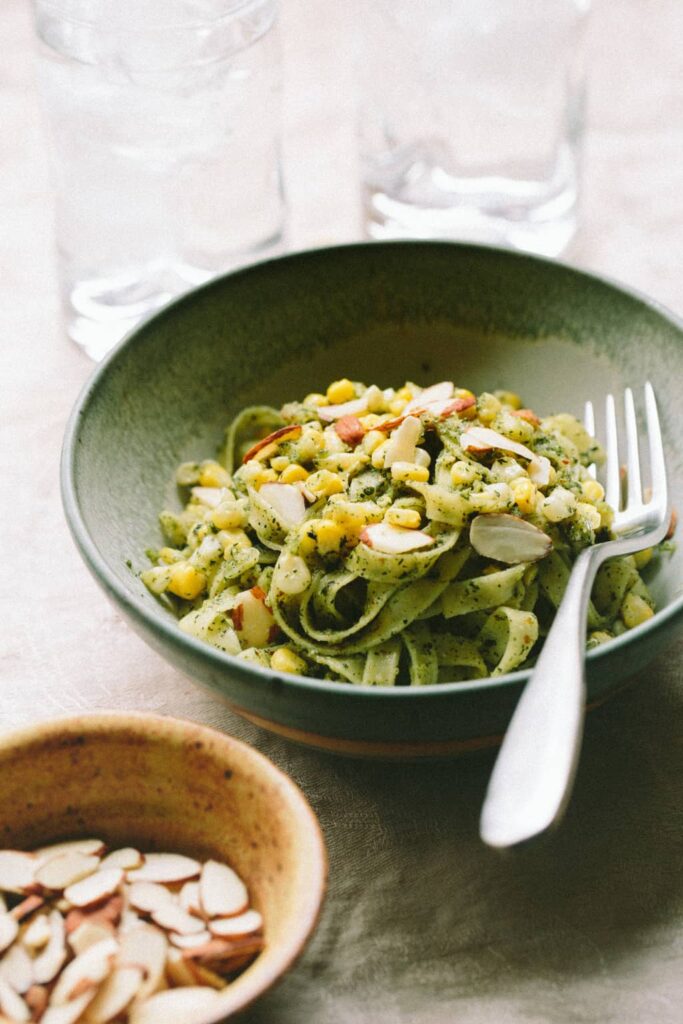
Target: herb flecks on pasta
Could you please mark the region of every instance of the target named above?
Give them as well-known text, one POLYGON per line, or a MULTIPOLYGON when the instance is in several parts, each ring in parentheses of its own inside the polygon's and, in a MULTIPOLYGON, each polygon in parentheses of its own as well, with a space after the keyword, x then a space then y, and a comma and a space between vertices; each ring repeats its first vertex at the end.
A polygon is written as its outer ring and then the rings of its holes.
MULTIPOLYGON (((444 381, 423 389, 409 382, 396 391, 343 380, 280 409, 250 406, 229 425, 222 460, 181 464, 175 477, 187 502, 181 512, 162 511, 159 521, 169 545, 149 554, 155 565, 141 574, 145 584, 180 616, 180 628, 228 653, 274 670, 370 685, 422 685, 499 675, 531 663, 549 627, 579 550, 609 536, 613 513, 587 467, 602 460, 601 448, 573 416, 562 413, 541 419, 510 392, 475 394, 444 381)), ((653 614, 653 602, 638 571, 649 557, 643 554, 608 561, 598 574, 588 615, 589 647, 642 623, 653 614)))

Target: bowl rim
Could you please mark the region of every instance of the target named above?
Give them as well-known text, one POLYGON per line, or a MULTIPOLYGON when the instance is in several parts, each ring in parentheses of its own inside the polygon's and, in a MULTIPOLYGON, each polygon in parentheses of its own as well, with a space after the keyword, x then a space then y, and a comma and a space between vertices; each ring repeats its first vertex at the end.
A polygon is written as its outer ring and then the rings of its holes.
POLYGON ((300 893, 305 899, 285 936, 285 940, 277 945, 268 957, 268 947, 245 972, 217 995, 222 1000, 215 1011, 193 1024, 219 1024, 250 1005, 278 983, 299 958, 318 924, 327 889, 329 859, 321 825, 305 794, 294 780, 263 753, 242 740, 222 731, 192 720, 140 711, 90 711, 77 715, 61 715, 0 733, 0 757, 9 756, 42 740, 86 733, 94 737, 108 735, 117 730, 132 730, 142 737, 148 737, 150 728, 165 740, 176 740, 184 744, 200 739, 219 750, 227 748, 273 782, 284 802, 286 816, 296 818, 297 837, 305 841, 307 873, 300 893))
MULTIPOLYGON (((153 628, 174 646, 184 647, 212 665, 218 672, 232 670, 266 681, 275 679, 305 691, 356 695, 358 699, 388 701, 399 699, 418 700, 441 695, 444 699, 454 694, 514 686, 528 679, 531 673, 529 668, 501 675, 457 682, 395 687, 356 686, 344 681, 327 680, 269 669, 241 660, 181 631, 175 621, 161 606, 153 613, 146 603, 121 583, 97 548, 86 526, 77 497, 76 466, 80 423, 110 367, 135 340, 140 331, 169 315, 176 306, 192 301, 196 295, 220 287, 224 281, 245 275, 253 276, 274 265, 299 262, 321 255, 333 258, 336 253, 380 248, 432 249, 455 250, 541 265, 605 287, 637 301, 666 320, 683 335, 683 319, 657 300, 608 276, 581 269, 561 260, 489 245, 442 240, 398 239, 364 241, 302 249, 232 270, 186 292, 140 321, 97 365, 81 389, 66 424, 62 447, 60 478, 63 508, 71 534, 86 564, 107 592, 142 626, 153 628)), ((586 652, 586 663, 599 667, 601 661, 635 641, 656 635, 683 612, 683 591, 644 623, 586 652)))

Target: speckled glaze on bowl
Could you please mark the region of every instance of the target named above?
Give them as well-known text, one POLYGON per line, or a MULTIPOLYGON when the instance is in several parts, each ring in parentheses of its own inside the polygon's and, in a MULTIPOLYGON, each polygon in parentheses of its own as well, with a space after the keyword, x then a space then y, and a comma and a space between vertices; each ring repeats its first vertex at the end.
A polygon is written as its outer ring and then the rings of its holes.
MULTIPOLYGON (((449 378, 476 391, 504 387, 521 392, 526 403, 543 413, 565 410, 581 415, 585 398, 601 406, 604 393, 651 379, 657 391, 663 421, 674 501, 680 505, 683 482, 683 418, 679 384, 683 378, 683 325, 656 304, 603 280, 553 262, 501 250, 439 242, 394 242, 362 244, 307 252, 264 263, 216 280, 170 305, 134 332, 97 370, 77 404, 65 436, 62 492, 70 527, 87 565, 143 637, 176 666, 222 695, 238 713, 291 739, 348 754, 388 757, 444 756, 496 743, 505 728, 528 673, 517 672, 498 679, 416 688, 368 688, 283 675, 242 663, 180 632, 173 617, 148 593, 136 575, 148 564, 143 551, 161 541, 156 518, 162 506, 181 507, 172 476, 178 461, 215 455, 229 417, 247 402, 276 403, 319 389, 340 376, 388 385, 411 379, 423 384, 449 378)), ((652 659, 683 615, 679 553, 666 560, 651 583, 660 609, 648 623, 588 653, 589 702, 599 702, 652 659)))
POLYGON ((273 985, 293 965, 315 926, 325 890, 327 865, 324 843, 316 817, 298 787, 269 760, 246 744, 195 723, 143 714, 107 713, 52 720, 0 737, 0 847, 27 849, 62 839, 95 836, 112 845, 133 845, 147 851, 181 852, 203 858, 213 857, 229 862, 247 883, 253 903, 264 916, 265 949, 248 969, 218 995, 217 1011, 196 1024, 217 1024, 232 1017, 273 985))

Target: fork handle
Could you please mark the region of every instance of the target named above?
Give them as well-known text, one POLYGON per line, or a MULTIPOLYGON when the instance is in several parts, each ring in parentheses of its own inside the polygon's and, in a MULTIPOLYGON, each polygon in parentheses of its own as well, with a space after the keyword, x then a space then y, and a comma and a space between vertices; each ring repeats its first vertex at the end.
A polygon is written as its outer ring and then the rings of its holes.
POLYGON ((503 848, 515 845, 542 832, 561 817, 571 790, 580 748, 585 700, 585 670, 584 665, 587 610, 594 576, 602 559, 600 549, 584 549, 575 562, 562 600, 535 667, 518 703, 500 749, 489 784, 480 822, 480 836, 490 846, 503 848))

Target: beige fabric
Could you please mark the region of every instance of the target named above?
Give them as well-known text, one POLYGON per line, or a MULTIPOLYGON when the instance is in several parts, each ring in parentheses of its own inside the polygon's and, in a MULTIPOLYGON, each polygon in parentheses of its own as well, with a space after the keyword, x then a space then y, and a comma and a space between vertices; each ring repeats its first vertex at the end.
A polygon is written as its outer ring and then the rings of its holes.
MULTIPOLYGON (((92 365, 62 335, 53 265, 50 192, 32 78, 28 0, 2 0, 0 8, 0 477, 2 481, 0 583, 0 724, 4 729, 56 714, 102 708, 136 708, 188 717, 235 732, 267 753, 302 785, 323 822, 331 852, 331 891, 319 929, 303 960, 278 989, 246 1015, 251 1024, 523 1024, 630 1024, 679 1022, 683 1000, 681 902, 680 710, 682 644, 657 661, 644 681, 591 716, 574 800, 561 833, 513 858, 500 858, 480 846, 475 827, 489 765, 485 758, 438 766, 393 767, 338 760, 291 746, 241 721, 167 665, 134 635, 89 577, 69 538, 60 508, 57 461, 66 416, 92 365)), ((583 228, 571 258, 642 289, 683 313, 681 286, 683 271, 683 6, 676 0, 605 0, 597 5, 592 30, 592 101, 583 228)), ((287 174, 291 206, 291 244, 300 247, 358 236, 358 212, 352 121, 353 98, 343 33, 349 6, 328 0, 283 0, 288 74, 287 174)))

